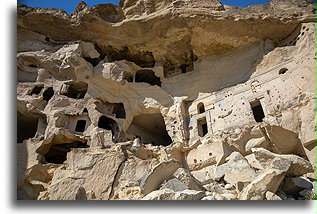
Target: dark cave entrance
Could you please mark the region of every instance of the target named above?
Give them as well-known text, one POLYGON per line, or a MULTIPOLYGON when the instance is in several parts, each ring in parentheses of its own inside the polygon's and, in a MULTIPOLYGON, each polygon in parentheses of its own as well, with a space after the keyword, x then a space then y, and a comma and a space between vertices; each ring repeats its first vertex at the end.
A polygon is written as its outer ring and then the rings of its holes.
POLYGON ((200 137, 204 137, 208 132, 208 127, 206 119, 206 117, 204 117, 200 119, 197 121, 198 125, 197 123, 198 130, 198 134, 200 137))
POLYGON ((205 112, 205 108, 203 103, 199 103, 197 106, 198 112, 200 114, 205 112))
POLYGON ((123 103, 115 103, 113 108, 113 112, 112 112, 115 116, 117 118, 121 118, 125 119, 126 117, 126 115, 124 105, 123 103))
POLYGON ((156 113, 158 114, 142 114, 134 117, 134 118, 127 132, 139 138, 140 138, 141 142, 145 144, 151 144, 156 146, 160 145, 165 146, 171 145, 172 141, 166 129, 165 123, 163 117, 160 113, 156 113))
POLYGON ((76 125, 75 132, 84 132, 86 127, 86 120, 78 120, 76 125))
POLYGON ((151 70, 142 69, 142 70, 137 71, 136 75, 135 76, 135 82, 136 82, 140 83, 141 82, 147 83, 154 86, 155 85, 161 87, 161 83, 160 78, 156 76, 154 72, 151 70))
POLYGON ((117 122, 112 119, 105 116, 101 116, 98 121, 98 127, 101 128, 108 130, 111 130, 113 138, 114 138, 114 136, 118 133, 119 129, 117 122))
POLYGON ((279 75, 281 75, 285 74, 288 70, 287 68, 283 68, 279 70, 279 75))
POLYGON ((90 63, 93 67, 97 66, 101 60, 98 58, 83 57, 86 61, 90 63))
POLYGON ((258 100, 255 101, 250 103, 252 110, 254 118, 256 122, 262 122, 264 117, 265 117, 265 115, 260 101, 258 100))
POLYGON ((62 164, 66 161, 67 157, 67 153, 71 151, 71 149, 76 148, 88 148, 90 147, 86 143, 78 141, 74 141, 74 142, 62 144, 55 144, 51 146, 49 150, 44 156, 45 159, 47 163, 62 164))
POLYGON ((66 84, 67 90, 67 92, 61 94, 68 97, 70 98, 79 99, 85 98, 84 97, 86 93, 88 88, 88 84, 83 82, 78 82, 80 83, 70 83, 66 84))
POLYGON ((43 100, 47 101, 48 102, 54 95, 54 91, 52 87, 48 87, 50 88, 47 88, 43 94, 43 100))
POLYGON ((37 95, 40 94, 40 93, 44 87, 42 86, 35 86, 29 95, 33 95, 33 94, 37 95))
POLYGON ((37 131, 39 118, 37 117, 30 116, 21 114, 22 113, 17 112, 17 143, 23 143, 23 140, 29 139, 34 137, 37 131))

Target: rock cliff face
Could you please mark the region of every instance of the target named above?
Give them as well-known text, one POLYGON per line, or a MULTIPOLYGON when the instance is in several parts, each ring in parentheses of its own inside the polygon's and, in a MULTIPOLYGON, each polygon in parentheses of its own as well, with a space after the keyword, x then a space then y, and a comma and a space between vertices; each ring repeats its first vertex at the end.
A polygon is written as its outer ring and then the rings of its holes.
POLYGON ((82 1, 70 16, 62 10, 34 8, 19 4, 17 14, 17 120, 18 199, 51 200, 254 200, 310 199, 314 198, 316 163, 316 128, 315 123, 316 99, 315 5, 307 0, 274 0, 266 4, 242 8, 225 5, 217 0, 121 0, 118 6, 106 4, 89 7, 82 1))

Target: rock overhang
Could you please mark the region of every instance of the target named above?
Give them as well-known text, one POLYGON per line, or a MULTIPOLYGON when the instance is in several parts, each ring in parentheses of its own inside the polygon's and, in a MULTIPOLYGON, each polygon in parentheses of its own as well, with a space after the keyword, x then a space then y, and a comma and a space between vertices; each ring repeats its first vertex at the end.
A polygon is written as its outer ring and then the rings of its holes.
POLYGON ((311 1, 286 0, 279 3, 275 0, 263 5, 256 5, 243 8, 223 5, 216 0, 208 4, 204 1, 198 1, 191 5, 190 1, 181 0, 177 1, 162 1, 166 3, 156 6, 155 2, 143 0, 131 1, 120 2, 118 6, 110 4, 96 5, 90 8, 85 3, 81 2, 73 13, 68 16, 63 10, 32 8, 18 3, 18 27, 34 31, 46 35, 54 41, 69 41, 81 39, 95 44, 101 52, 108 53, 114 50, 121 52, 127 52, 131 58, 138 57, 148 62, 147 53, 151 53, 155 61, 163 64, 168 68, 192 63, 196 57, 217 55, 243 48, 267 39, 277 43, 287 37, 301 22, 315 21, 314 5, 311 1), (145 8, 132 12, 128 9, 137 6, 143 2, 149 9, 145 8), (126 11, 130 11, 128 16, 126 11))

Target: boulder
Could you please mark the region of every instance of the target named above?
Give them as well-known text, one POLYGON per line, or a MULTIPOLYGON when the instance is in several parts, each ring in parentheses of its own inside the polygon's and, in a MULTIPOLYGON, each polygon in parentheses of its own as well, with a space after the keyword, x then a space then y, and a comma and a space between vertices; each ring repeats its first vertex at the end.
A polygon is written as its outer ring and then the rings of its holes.
POLYGON ((256 176, 257 175, 254 169, 251 168, 247 160, 239 153, 237 152, 233 152, 227 159, 231 159, 226 163, 217 167, 214 172, 214 179, 217 180, 222 179, 220 178, 224 177, 224 180, 228 183, 233 184, 237 182, 251 182, 256 176))
MULTIPOLYGON (((110 196, 117 172, 120 166, 125 161, 125 157, 122 151, 114 149, 109 150, 105 150, 101 152, 90 152, 79 149, 75 149, 68 153, 67 165, 65 167, 61 167, 56 170, 52 179, 52 184, 48 187, 48 191, 51 200, 74 200, 78 192, 77 190, 82 186, 86 192, 94 192, 97 200, 108 200, 110 196)), ((83 192, 81 189, 79 193, 83 192)))
POLYGON ((143 196, 142 200, 198 200, 202 199, 205 195, 205 192, 202 191, 188 190, 181 191, 175 192, 173 190, 169 189, 163 189, 159 190, 156 190, 148 194, 144 197, 143 196))
POLYGON ((287 155, 281 155, 273 153, 265 149, 261 148, 256 148, 252 149, 253 154, 254 153, 255 157, 261 164, 265 169, 268 165, 270 165, 273 159, 282 159, 291 161, 291 163, 290 167, 287 172, 286 176, 299 176, 303 175, 307 173, 314 172, 314 171, 313 167, 310 162, 296 155, 291 155, 293 154, 287 155))
POLYGON ((144 197, 143 196, 142 200, 199 200, 206 196, 205 192, 201 191, 191 190, 187 190, 176 192, 170 189, 162 189, 160 190, 156 190, 148 194, 144 197))
POLYGON ((251 154, 246 156, 245 157, 252 168, 256 169, 257 170, 261 170, 265 169, 263 167, 258 160, 257 161, 254 154, 251 154))
POLYGON ((184 183, 179 180, 175 178, 174 178, 170 180, 169 180, 165 183, 164 183, 160 189, 160 190, 165 189, 170 189, 176 192, 178 191, 182 191, 188 189, 188 186, 184 184, 184 183))
POLYGON ((283 185, 281 189, 287 194, 292 195, 298 195, 300 191, 306 189, 309 191, 311 191, 313 189, 313 185, 309 180, 302 177, 294 177, 290 178, 286 178, 284 181, 283 185))
POLYGON ((177 169, 181 167, 181 163, 173 159, 170 159, 170 160, 162 162, 157 165, 152 169, 148 175, 144 176, 144 178, 142 179, 140 184, 141 190, 143 194, 147 194, 155 190, 159 189, 159 186, 166 180, 172 179, 173 178, 173 174, 177 169))
POLYGON ((237 194, 229 193, 225 193, 221 195, 224 197, 224 200, 237 200, 237 196, 239 196, 237 194))
POLYGON ((173 190, 169 189, 164 189, 160 190, 156 190, 148 194, 140 200, 174 200, 175 196, 175 192, 173 190))
POLYGON ((183 168, 178 168, 173 175, 176 178, 186 185, 188 188, 188 189, 200 191, 204 191, 204 187, 203 189, 201 182, 196 179, 189 171, 183 168))
POLYGON ((205 184, 209 183, 209 180, 213 180, 213 173, 214 169, 218 166, 214 165, 212 166, 208 166, 200 170, 194 171, 190 171, 191 174, 198 180, 203 184, 205 184))
POLYGON ((247 152, 251 152, 251 149, 254 148, 267 148, 269 145, 269 141, 266 140, 265 137, 260 137, 262 138, 253 138, 248 141, 245 146, 245 151, 247 152))
POLYGON ((221 194, 224 193, 225 189, 223 186, 222 186, 217 182, 212 182, 203 186, 207 191, 212 192, 216 192, 221 194))
POLYGON ((283 124, 279 126, 271 125, 273 126, 268 126, 265 128, 266 134, 270 140, 273 146, 272 151, 282 154, 300 154, 303 148, 297 132, 292 131, 296 126, 300 126, 300 124, 297 124, 297 120, 293 121, 287 121, 293 119, 294 119, 291 112, 286 112, 282 114, 283 116, 283 124))
POLYGON ((271 165, 267 168, 259 175, 247 186, 240 192, 239 196, 239 200, 263 200, 265 197, 267 191, 273 192, 274 193, 276 192, 286 173, 289 169, 291 165, 291 161, 286 159, 274 159, 271 163, 271 165))
POLYGON ((117 176, 114 183, 113 184, 113 189, 111 197, 114 196, 118 195, 121 190, 120 189, 120 185, 124 184, 125 183, 133 183, 139 181, 145 173, 151 169, 151 168, 157 164, 157 160, 155 159, 151 159, 143 160, 133 156, 130 156, 120 167, 118 171, 117 176))
POLYGON ((78 195, 78 191, 81 186, 83 186, 84 182, 84 180, 83 179, 63 178, 57 183, 52 184, 48 189, 48 194, 47 198, 48 198, 51 200, 76 200, 81 197, 77 197, 80 193, 78 195))
POLYGON ((221 194, 215 193, 214 196, 216 200, 226 200, 224 196, 221 194))
POLYGON ((280 190, 277 190, 275 194, 283 200, 287 200, 288 199, 287 194, 279 189, 280 190))
POLYGON ((304 199, 309 200, 315 200, 317 199, 316 196, 316 191, 314 190, 309 191, 308 189, 305 189, 299 192, 300 197, 301 195, 304 199))
POLYGON ((216 200, 214 196, 206 196, 201 199, 202 200, 216 200))
POLYGON ((236 187, 232 184, 227 184, 223 187, 227 190, 234 190, 235 188, 236 187))
POLYGON ((191 190, 185 190, 181 192, 177 192, 175 195, 175 200, 198 200, 202 199, 205 195, 205 192, 201 191, 191 190))
POLYGON ((249 182, 238 182, 236 183, 235 184, 236 190, 239 194, 244 188, 245 187, 249 184, 251 183, 249 182))
POLYGON ((269 191, 267 191, 265 197, 267 200, 282 200, 282 198, 277 195, 276 194, 269 191))
POLYGON ((118 188, 118 193, 115 195, 113 199, 118 200, 139 200, 143 198, 144 196, 141 192, 138 182, 134 182, 128 181, 130 182, 122 182, 118 188))

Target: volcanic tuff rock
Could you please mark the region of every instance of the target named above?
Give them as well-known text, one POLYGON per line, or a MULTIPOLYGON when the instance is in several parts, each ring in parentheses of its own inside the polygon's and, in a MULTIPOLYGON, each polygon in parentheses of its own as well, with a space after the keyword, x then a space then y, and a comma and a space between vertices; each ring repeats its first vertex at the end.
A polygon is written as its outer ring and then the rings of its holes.
POLYGON ((17 126, 18 199, 51 200, 228 200, 246 199, 270 200, 311 198, 314 192, 316 151, 315 118, 316 103, 315 84, 315 29, 315 5, 307 0, 275 0, 263 5, 255 5, 243 8, 224 5, 217 0, 120 0, 119 5, 105 4, 89 7, 82 1, 71 15, 60 9, 33 8, 18 3, 17 18, 17 126))

